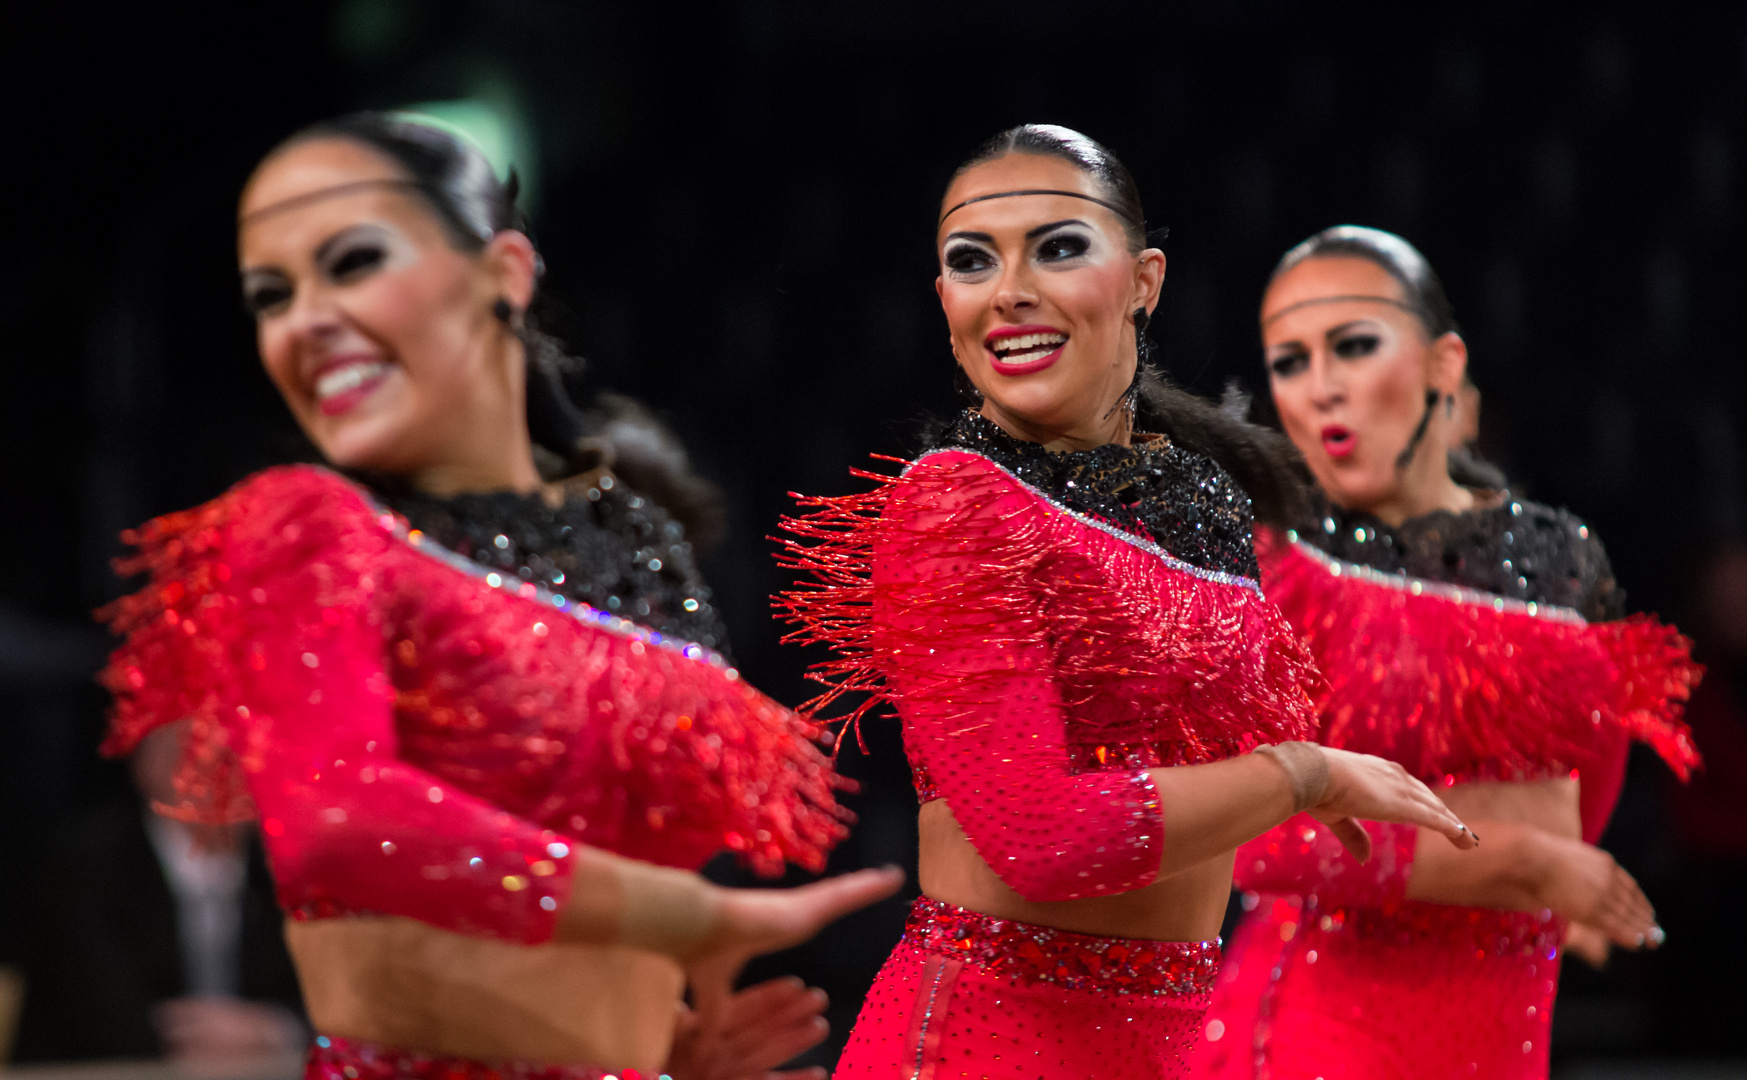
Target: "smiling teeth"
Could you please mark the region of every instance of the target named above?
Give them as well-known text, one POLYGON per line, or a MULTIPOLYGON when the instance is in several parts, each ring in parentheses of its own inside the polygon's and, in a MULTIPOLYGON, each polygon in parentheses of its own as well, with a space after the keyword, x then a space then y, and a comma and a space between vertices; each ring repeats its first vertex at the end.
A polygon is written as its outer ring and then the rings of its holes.
POLYGON ((351 391, 386 372, 389 366, 382 362, 357 362, 330 369, 317 379, 315 389, 318 399, 327 399, 351 391))
POLYGON ((1058 333, 1035 333, 1001 338, 992 350, 999 356, 1005 357, 1046 347, 1051 350, 1066 342, 1068 336, 1058 333))

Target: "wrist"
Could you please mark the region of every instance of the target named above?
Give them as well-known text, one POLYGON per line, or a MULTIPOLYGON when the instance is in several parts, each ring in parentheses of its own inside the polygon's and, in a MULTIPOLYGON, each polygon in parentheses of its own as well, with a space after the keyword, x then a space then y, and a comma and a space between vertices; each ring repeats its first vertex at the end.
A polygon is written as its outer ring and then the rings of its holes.
MULTIPOLYGON (((1560 873, 1560 854, 1551 836, 1536 828, 1526 827, 1505 831, 1508 854, 1504 861, 1514 871, 1518 887, 1536 907, 1544 908, 1556 906, 1560 873)), ((1495 828, 1488 833, 1501 831, 1495 828)))
POLYGON ((1328 759, 1322 747, 1310 742, 1293 741, 1256 747, 1255 752, 1274 762, 1284 773, 1288 782, 1293 814, 1313 809, 1323 802, 1330 788, 1330 773, 1328 759))
POLYGON ((694 873, 624 859, 616 865, 622 901, 616 943, 661 954, 683 961, 697 957, 722 920, 722 891, 694 873))

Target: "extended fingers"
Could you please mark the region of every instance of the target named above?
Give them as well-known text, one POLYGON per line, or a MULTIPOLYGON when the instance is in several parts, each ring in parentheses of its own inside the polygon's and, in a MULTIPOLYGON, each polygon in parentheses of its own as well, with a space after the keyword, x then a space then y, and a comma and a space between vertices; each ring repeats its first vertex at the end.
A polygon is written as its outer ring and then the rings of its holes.
POLYGON ((1369 835, 1357 821, 1351 818, 1343 818, 1326 824, 1330 831, 1340 842, 1361 864, 1368 861, 1372 853, 1372 843, 1369 835))
POLYGON ((1479 838, 1428 786, 1416 778, 1404 775, 1405 781, 1412 786, 1414 802, 1424 816, 1412 823, 1442 834, 1460 849, 1471 849, 1478 846, 1479 838))
POLYGON ((896 892, 905 881, 903 871, 894 867, 858 871, 801 887, 795 892, 807 894, 814 931, 845 914, 876 902, 896 892))

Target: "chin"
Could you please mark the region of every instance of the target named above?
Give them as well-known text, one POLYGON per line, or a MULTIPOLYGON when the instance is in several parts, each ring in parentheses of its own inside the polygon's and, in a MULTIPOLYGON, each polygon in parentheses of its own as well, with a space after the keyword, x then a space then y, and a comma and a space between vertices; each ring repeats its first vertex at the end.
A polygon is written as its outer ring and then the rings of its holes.
POLYGON ((1326 495, 1338 505, 1349 510, 1366 511, 1380 502, 1390 494, 1390 485, 1376 482, 1373 477, 1366 475, 1352 475, 1343 477, 1337 468, 1330 479, 1321 483, 1326 495))
POLYGON ((395 437, 400 426, 363 421, 344 424, 335 430, 311 437, 329 464, 337 468, 392 473, 404 471, 400 443, 405 440, 395 437))

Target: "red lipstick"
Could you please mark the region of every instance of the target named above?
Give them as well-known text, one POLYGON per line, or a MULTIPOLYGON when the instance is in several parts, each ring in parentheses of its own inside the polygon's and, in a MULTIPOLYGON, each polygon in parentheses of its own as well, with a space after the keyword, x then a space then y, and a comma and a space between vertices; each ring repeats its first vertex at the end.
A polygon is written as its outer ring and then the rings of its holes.
POLYGON ((353 410, 378 388, 390 370, 390 365, 377 357, 368 355, 347 355, 333 358, 318 368, 312 381, 316 399, 322 415, 337 416, 353 410))
POLYGON ((1053 365, 1060 358, 1069 335, 1059 329, 1044 325, 1001 326, 987 335, 984 344, 992 369, 999 375, 1016 376, 1039 372, 1053 365))
POLYGON ((1338 459, 1348 457, 1356 449, 1356 434, 1343 425, 1326 425, 1321 429, 1320 436, 1324 450, 1332 457, 1338 459))

